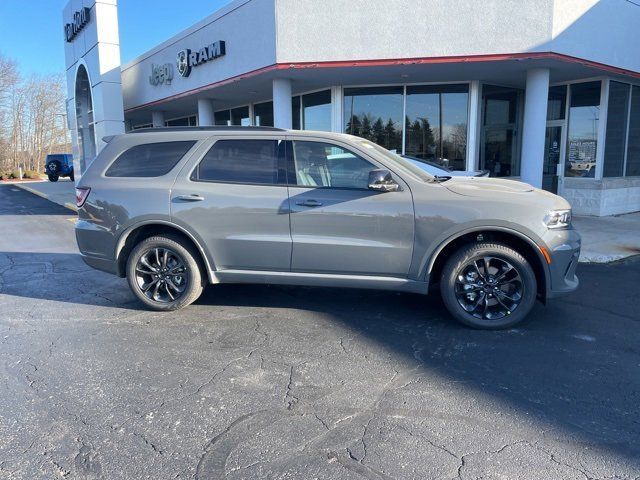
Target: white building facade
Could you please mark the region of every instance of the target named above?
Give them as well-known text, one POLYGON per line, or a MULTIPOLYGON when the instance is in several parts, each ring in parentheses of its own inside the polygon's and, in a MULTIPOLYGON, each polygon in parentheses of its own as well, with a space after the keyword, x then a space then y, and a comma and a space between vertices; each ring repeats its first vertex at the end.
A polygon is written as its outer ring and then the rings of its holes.
POLYGON ((516 178, 565 196, 579 215, 612 215, 640 210, 640 52, 636 41, 640 23, 640 6, 625 0, 493 0, 482 2, 423 0, 237 0, 120 68, 115 0, 71 0, 63 13, 66 25, 77 11, 87 8, 89 21, 67 42, 68 107, 78 171, 82 171, 102 145, 101 137, 135 128, 186 125, 258 125, 343 132, 366 137, 392 150, 461 170, 487 169, 492 176, 516 178), (88 109, 82 86, 88 84, 92 108, 88 109))

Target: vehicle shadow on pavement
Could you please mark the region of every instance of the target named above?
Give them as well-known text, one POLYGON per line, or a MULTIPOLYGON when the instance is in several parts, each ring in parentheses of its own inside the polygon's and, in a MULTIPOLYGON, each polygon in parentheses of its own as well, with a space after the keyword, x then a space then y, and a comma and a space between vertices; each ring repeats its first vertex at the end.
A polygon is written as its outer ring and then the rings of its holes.
MULTIPOLYGON (((573 295, 551 301, 547 307, 537 303, 528 319, 516 328, 504 331, 477 331, 460 326, 449 316, 436 293, 428 297, 380 291, 276 286, 220 285, 208 288, 198 303, 203 306, 234 306, 312 311, 320 313, 379 346, 393 356, 414 364, 418 370, 446 378, 455 385, 462 385, 468 401, 489 397, 498 415, 512 416, 533 421, 562 445, 567 441, 577 442, 586 448, 613 453, 640 467, 640 376, 637 365, 640 352, 639 318, 629 303, 630 296, 605 279, 614 267, 600 265, 581 267, 582 288, 573 295), (596 290, 608 298, 603 302, 593 295, 596 290)), ((629 280, 640 273, 640 261, 616 271, 629 280)), ((434 396, 428 383, 416 392, 426 400, 434 396)), ((301 340, 315 343, 315 337, 301 340)))

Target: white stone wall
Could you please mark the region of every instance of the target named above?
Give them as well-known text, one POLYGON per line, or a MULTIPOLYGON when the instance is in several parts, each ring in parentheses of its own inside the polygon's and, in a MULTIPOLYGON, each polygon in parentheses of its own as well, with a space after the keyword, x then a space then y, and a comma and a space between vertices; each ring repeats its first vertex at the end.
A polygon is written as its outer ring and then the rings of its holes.
POLYGON ((76 73, 79 65, 84 65, 88 73, 91 86, 94 125, 97 154, 104 146, 103 137, 124 132, 124 119, 121 80, 119 38, 117 11, 117 0, 70 0, 63 9, 61 31, 64 24, 72 21, 74 13, 85 7, 90 8, 90 20, 71 42, 65 42, 65 54, 67 89, 67 110, 73 146, 75 178, 81 177, 79 158, 78 137, 75 106, 75 91, 76 73))
POLYGON ((563 195, 571 204, 575 215, 606 216, 640 211, 640 177, 630 178, 613 178, 600 181, 583 179, 565 179, 565 184, 563 195))

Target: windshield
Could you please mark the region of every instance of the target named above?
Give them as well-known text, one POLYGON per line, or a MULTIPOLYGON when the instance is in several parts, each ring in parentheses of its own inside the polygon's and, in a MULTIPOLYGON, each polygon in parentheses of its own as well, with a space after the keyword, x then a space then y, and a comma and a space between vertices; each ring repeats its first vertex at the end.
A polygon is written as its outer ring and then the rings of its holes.
POLYGON ((420 180, 427 182, 433 181, 434 177, 420 168, 416 166, 406 159, 397 154, 390 151, 370 141, 363 139, 358 139, 360 145, 366 149, 373 149, 384 156, 386 159, 399 166, 410 173, 415 177, 420 180))

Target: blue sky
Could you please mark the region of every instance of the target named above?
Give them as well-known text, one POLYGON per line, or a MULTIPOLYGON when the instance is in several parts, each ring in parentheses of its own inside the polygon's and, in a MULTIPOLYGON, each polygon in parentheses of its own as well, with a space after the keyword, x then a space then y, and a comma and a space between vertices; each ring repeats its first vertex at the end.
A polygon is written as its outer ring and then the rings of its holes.
MULTIPOLYGON (((64 52, 62 22, 62 9, 68 0, 0 0, 0 53, 18 60, 20 71, 27 75, 34 73, 43 74, 64 73, 64 52)), ((119 17, 121 56, 123 64, 168 38, 195 23, 230 2, 229 0, 119 0, 119 17)))

